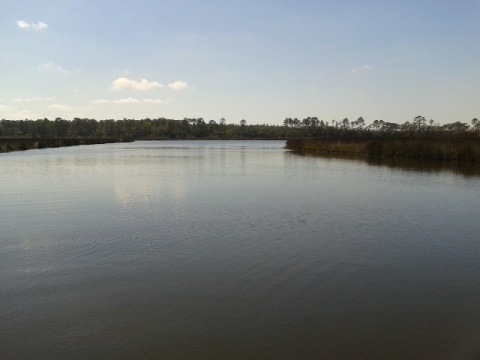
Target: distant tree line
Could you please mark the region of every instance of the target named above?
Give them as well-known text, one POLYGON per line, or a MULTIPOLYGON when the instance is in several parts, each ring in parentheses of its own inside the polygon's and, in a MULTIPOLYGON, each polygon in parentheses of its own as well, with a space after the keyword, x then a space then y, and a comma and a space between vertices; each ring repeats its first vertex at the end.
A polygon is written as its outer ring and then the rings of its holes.
POLYGON ((162 139, 280 139, 285 137, 283 126, 266 125, 247 125, 246 120, 241 120, 239 124, 228 124, 224 118, 218 121, 212 120, 206 121, 202 118, 186 118, 182 120, 177 120, 161 118, 137 120, 133 119, 113 120, 100 120, 75 118, 71 120, 57 118, 53 120, 44 119, 34 120, 0 120, 0 138, 112 138, 124 140, 129 139, 145 140, 162 139))
POLYGON ((423 137, 452 136, 480 136, 480 121, 476 118, 472 119, 470 123, 458 122, 441 125, 431 120, 427 121, 424 116, 417 116, 411 121, 400 124, 377 120, 367 125, 362 116, 356 120, 350 121, 347 117, 340 121, 333 120, 329 121, 320 120, 316 117, 308 117, 302 120, 295 118, 286 118, 281 125, 258 124, 250 125, 243 119, 237 124, 229 123, 224 119, 206 121, 202 118, 186 118, 179 120, 162 118, 150 119, 97 120, 85 118, 75 118, 69 121, 58 117, 54 120, 45 119, 33 120, 0 120, 0 138, 27 138, 38 139, 83 138, 114 139, 124 140, 131 139, 141 140, 182 139, 282 139, 304 137, 368 137, 391 136, 400 137, 404 136, 423 137))
POLYGON ((295 137, 299 130, 303 132, 300 136, 307 137, 369 137, 390 136, 399 137, 406 136, 425 137, 448 136, 480 136, 480 121, 476 118, 472 119, 470 124, 458 121, 457 122, 441 125, 432 120, 427 121, 423 116, 419 115, 414 118, 412 122, 408 121, 402 124, 393 123, 382 120, 375 120, 368 126, 362 116, 352 122, 346 117, 341 121, 332 120, 331 122, 326 122, 315 117, 309 117, 302 120, 295 118, 286 118, 283 123, 290 133, 295 135, 286 137, 295 137))

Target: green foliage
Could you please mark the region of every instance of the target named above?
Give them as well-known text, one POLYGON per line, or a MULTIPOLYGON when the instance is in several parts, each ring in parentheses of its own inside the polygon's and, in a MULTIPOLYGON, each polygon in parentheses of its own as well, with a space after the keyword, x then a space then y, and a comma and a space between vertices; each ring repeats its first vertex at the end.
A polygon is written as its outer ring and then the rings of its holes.
POLYGON ((302 137, 343 138, 396 137, 480 136, 480 121, 475 117, 471 122, 471 126, 462 122, 456 122, 444 125, 435 124, 433 120, 427 122, 425 118, 419 115, 410 122, 398 124, 375 119, 369 126, 361 116, 356 121, 345 118, 341 121, 325 121, 315 117, 308 117, 301 120, 297 118, 286 118, 281 125, 256 124, 248 125, 246 120, 242 119, 238 124, 228 124, 225 118, 206 120, 202 118, 186 118, 179 120, 162 118, 152 119, 148 118, 140 120, 130 119, 116 120, 110 119, 97 121, 93 119, 83 118, 76 118, 69 120, 58 118, 52 121, 47 119, 14 121, 10 120, 0 120, 0 138, 59 139, 80 139, 91 138, 124 140, 137 139, 284 139, 302 137))

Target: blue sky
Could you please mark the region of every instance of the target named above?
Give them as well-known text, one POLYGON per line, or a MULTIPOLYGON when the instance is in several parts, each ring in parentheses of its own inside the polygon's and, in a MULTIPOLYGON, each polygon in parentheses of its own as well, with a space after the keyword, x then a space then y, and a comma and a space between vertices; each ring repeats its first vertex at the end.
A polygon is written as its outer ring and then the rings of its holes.
POLYGON ((441 124, 457 121, 468 122, 480 115, 480 0, 392 1, 291 1, 279 0, 207 1, 179 0, 173 1, 55 0, 3 1, 0 20, 0 119, 75 118, 122 119, 202 117, 206 120, 225 118, 229 124, 245 119, 248 124, 266 123, 281 124, 285 118, 315 116, 326 121, 363 116, 368 123, 376 119, 401 123, 422 115, 441 124))

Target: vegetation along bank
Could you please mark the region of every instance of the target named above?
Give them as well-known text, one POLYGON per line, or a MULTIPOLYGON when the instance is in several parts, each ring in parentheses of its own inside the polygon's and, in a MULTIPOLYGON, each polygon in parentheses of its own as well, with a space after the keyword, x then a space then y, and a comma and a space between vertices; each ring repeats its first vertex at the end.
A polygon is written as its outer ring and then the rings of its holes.
POLYGON ((123 139, 97 138, 77 138, 43 139, 21 138, 0 138, 0 153, 3 152, 17 151, 34 149, 51 148, 59 147, 83 145, 100 144, 118 142, 124 141, 123 139))
POLYGON ((390 158, 434 160, 447 161, 463 161, 480 163, 480 137, 392 137, 384 136, 382 137, 346 138, 339 137, 335 138, 312 138, 288 139, 286 147, 295 151, 307 153, 352 155, 373 158, 373 157, 390 158))
POLYGON ((348 119, 325 121, 315 117, 308 117, 301 120, 297 118, 286 118, 281 125, 257 124, 248 124, 244 118, 237 123, 229 123, 223 118, 217 121, 200 118, 186 118, 179 120, 162 118, 150 119, 99 120, 84 118, 76 118, 69 120, 58 118, 54 120, 45 119, 31 120, 0 120, 0 152, 39 148, 138 140, 193 139, 229 139, 288 139, 287 147, 294 150, 315 153, 349 154, 367 156, 479 162, 480 121, 475 117, 468 123, 459 121, 441 125, 432 120, 427 121, 425 117, 418 115, 411 121, 400 124, 377 120, 369 124, 361 117, 352 121, 348 119))

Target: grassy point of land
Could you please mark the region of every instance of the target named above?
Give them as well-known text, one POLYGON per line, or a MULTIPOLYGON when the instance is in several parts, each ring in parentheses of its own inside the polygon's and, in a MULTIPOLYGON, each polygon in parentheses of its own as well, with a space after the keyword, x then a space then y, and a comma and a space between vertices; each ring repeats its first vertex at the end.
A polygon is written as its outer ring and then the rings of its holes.
POLYGON ((480 137, 449 137, 445 136, 439 137, 387 137, 348 138, 307 138, 291 139, 287 140, 286 148, 299 152, 325 154, 333 154, 352 155, 371 158, 391 158, 451 161, 480 162, 480 137))
POLYGON ((52 148, 70 146, 98 144, 130 141, 132 140, 114 139, 107 138, 102 139, 96 138, 87 138, 81 139, 77 138, 49 139, 16 138, 15 138, 0 138, 0 153, 4 152, 28 150, 33 149, 52 148))

